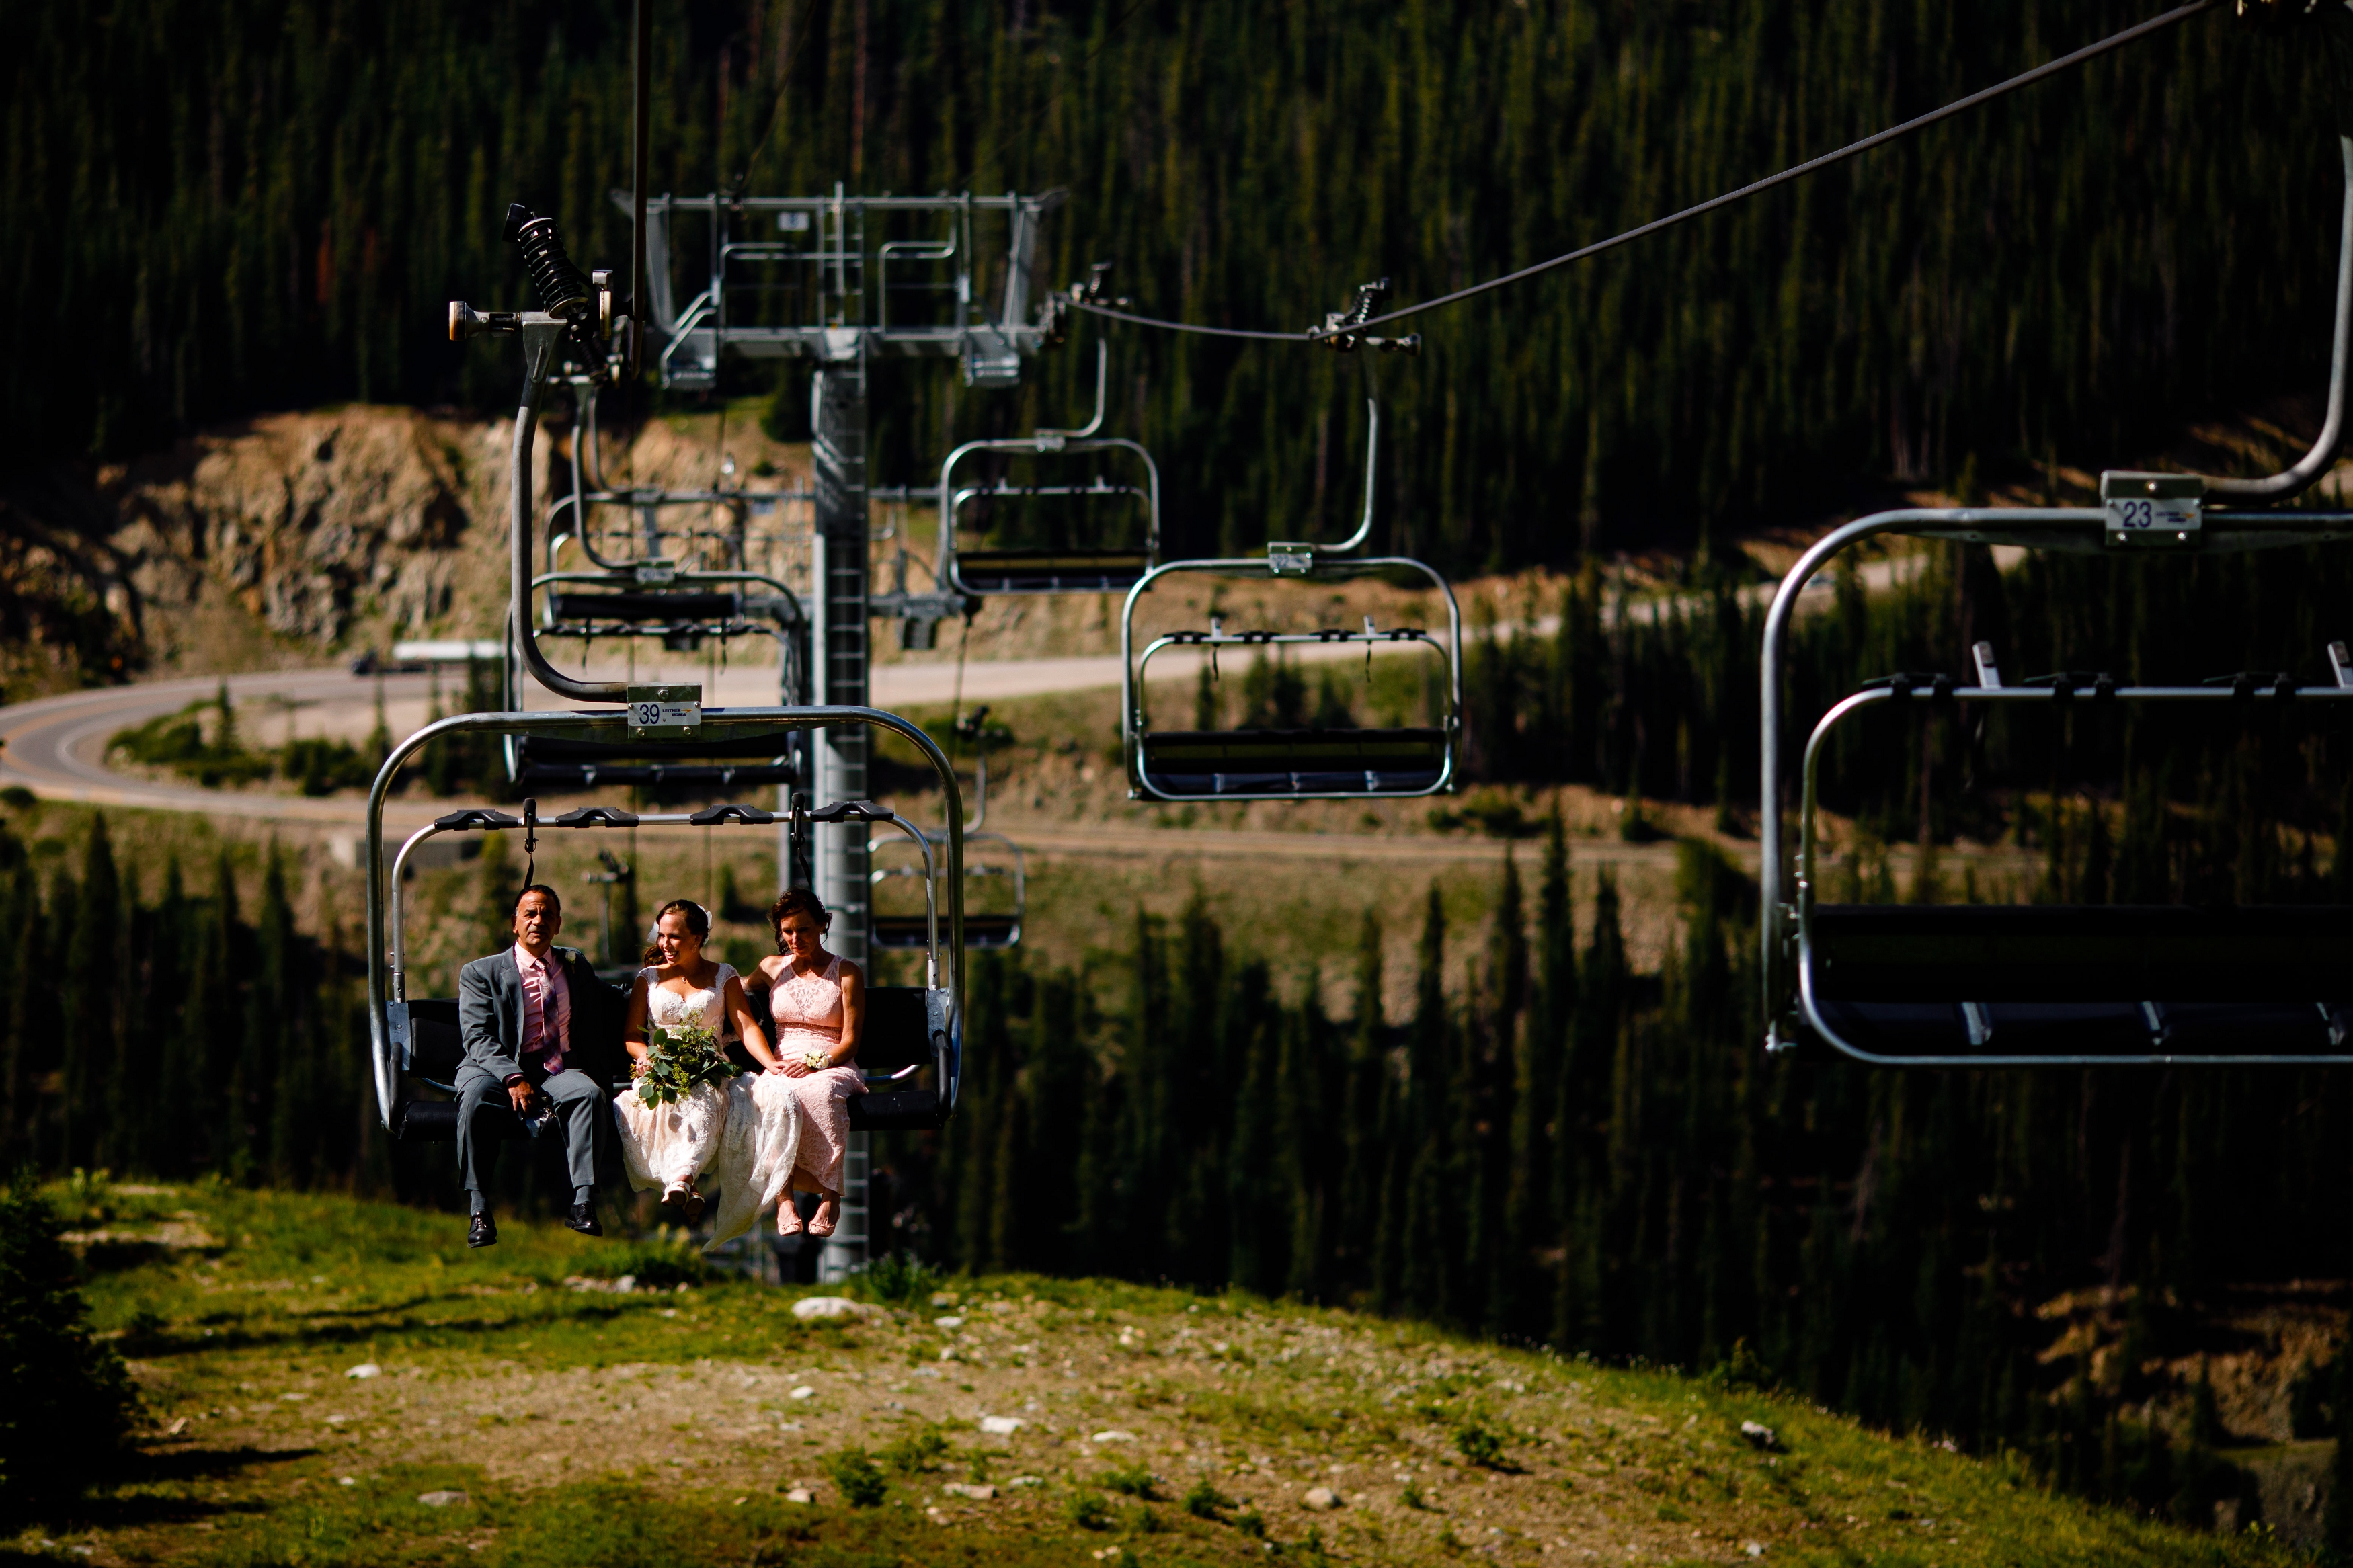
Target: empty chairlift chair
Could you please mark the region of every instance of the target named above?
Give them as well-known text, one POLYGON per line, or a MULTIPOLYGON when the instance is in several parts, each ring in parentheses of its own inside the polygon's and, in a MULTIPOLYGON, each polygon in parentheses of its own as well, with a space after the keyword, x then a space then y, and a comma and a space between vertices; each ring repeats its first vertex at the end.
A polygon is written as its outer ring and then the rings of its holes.
POLYGON ((1379 406, 1368 400, 1369 428, 1364 513, 1355 535, 1337 545, 1273 542, 1264 557, 1176 561, 1159 566, 1140 580, 1127 596, 1122 619, 1123 738, 1132 797, 1162 801, 1409 797, 1437 794, 1451 788, 1461 723, 1461 615, 1451 586, 1436 570, 1413 558, 1352 556, 1370 533, 1379 424, 1379 406), (1190 649, 1214 660, 1223 652, 1266 653, 1289 648, 1361 651, 1367 662, 1377 650, 1412 649, 1433 661, 1442 709, 1432 725, 1390 728, 1246 728, 1213 731, 1154 728, 1148 710, 1146 681, 1152 658, 1172 648, 1190 649), (1448 625, 1441 635, 1419 627, 1380 627, 1366 615, 1360 628, 1325 628, 1309 631, 1226 630, 1223 616, 1211 616, 1208 628, 1166 633, 1136 647, 1135 615, 1151 589, 1174 574, 1203 574, 1268 579, 1324 579, 1386 571, 1411 572, 1428 579, 1444 606, 1448 625))
MULTIPOLYGON (((2300 685, 2286 676, 2228 678, 2194 686, 2131 685, 2092 672, 2004 685, 1989 645, 1978 645, 1974 680, 1925 673, 1883 679, 1836 704, 1816 723, 1800 763, 1802 791, 1795 885, 1784 879, 1772 826, 1778 801, 1768 802, 1765 879, 1784 915, 1767 925, 1767 961, 1777 984, 1773 1044, 1785 1047, 1808 1037, 1878 1065, 2303 1064, 2352 1061, 2353 909, 2327 907, 1998 906, 1838 905, 1818 901, 1820 766, 1838 726, 1872 708, 1909 703, 1956 708, 2005 703, 2063 711, 2067 704, 2308 706, 2353 700, 2353 677, 2341 642, 2329 649, 2335 678, 2328 685, 2300 685)), ((2198 520, 2221 547, 2247 537, 2238 524, 2260 517, 2272 528, 2281 517, 2215 512, 2198 520)), ((1971 521, 2005 531, 2014 518, 1980 510, 1971 521)), ((2110 489, 2147 488, 2147 477, 2109 476, 2110 489)), ((2046 513, 2024 527, 2061 530, 2067 521, 2046 513)), ((2088 510, 2078 527, 2105 527, 2104 512, 2088 510)))
POLYGON ((970 596, 1104 594, 1128 591, 1155 567, 1159 542, 1159 479, 1150 453, 1132 439, 1098 436, 1103 416, 1105 357, 1099 344, 1096 407, 1089 425, 1074 430, 1041 430, 1028 437, 969 441, 955 448, 942 463, 938 483, 939 512, 936 578, 943 587, 970 596), (1045 544, 987 545, 960 538, 968 508, 1007 511, 1034 507, 1069 512, 1098 508, 1130 516, 1124 540, 1063 540, 1045 544), (1125 453, 1141 468, 1140 483, 1099 470, 1076 482, 956 484, 956 468, 977 456, 993 453, 1042 459, 1125 453))
MULTIPOLYGON (((1968 709, 2026 705, 2057 718, 2073 705, 2144 709, 2148 722, 2230 703, 2247 711, 2322 710, 2353 700, 2353 675, 2343 642, 2329 645, 2326 684, 2279 672, 2224 675, 2193 686, 2139 683, 2102 672, 2071 672, 2006 684, 1989 644, 1975 645, 1972 671, 1888 676, 1831 705, 1814 724, 1799 766, 1801 799, 1794 874, 1783 832, 1788 628, 1803 589, 1843 551, 1872 537, 1895 536, 2131 557, 2337 544, 2353 539, 2353 511, 2263 510, 2301 493, 2331 467, 2344 429, 2353 307, 2353 137, 2337 136, 2344 178, 2330 382, 2324 426, 2311 451, 2286 470, 2259 479, 2220 479, 2190 473, 2105 472, 2097 507, 1909 509, 1873 514, 1833 530, 1802 554, 1782 582, 1766 618, 1762 657, 1761 935, 1768 1050, 1789 1049, 1809 1039, 1872 1064, 1964 1067, 2225 1064, 2309 1066, 2353 1061, 2353 907, 1894 907, 1827 904, 1818 897, 1819 777, 1825 743, 1840 725, 1882 704, 1926 704, 1968 709)), ((2353 29, 2344 12, 2315 7, 2310 25, 2353 29)))
MULTIPOLYGON (((968 900, 962 924, 965 947, 977 951, 1002 951, 1019 945, 1026 908, 1026 865, 1019 847, 1000 833, 968 831, 965 836, 967 891, 981 882, 998 882, 1009 886, 1010 908, 974 908, 968 900), (997 846, 1003 862, 973 858, 983 844, 997 846)), ((922 910, 881 909, 879 895, 894 883, 927 877, 926 867, 913 864, 874 868, 869 876, 879 898, 870 905, 869 943, 874 948, 886 951, 921 951, 927 947, 926 916, 922 910)), ((891 841, 878 837, 869 848, 879 856, 891 841)))

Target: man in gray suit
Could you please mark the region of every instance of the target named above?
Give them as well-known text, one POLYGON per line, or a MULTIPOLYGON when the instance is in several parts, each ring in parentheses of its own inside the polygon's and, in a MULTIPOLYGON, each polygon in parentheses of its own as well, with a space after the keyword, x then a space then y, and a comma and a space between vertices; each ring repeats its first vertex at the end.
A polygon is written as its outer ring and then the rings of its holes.
POLYGON ((574 1200, 565 1221, 575 1232, 602 1235, 593 1205, 598 1149, 610 1111, 608 1087, 597 1079, 612 994, 578 951, 553 945, 562 925, 560 900, 553 889, 536 883, 520 893, 513 910, 514 946, 466 965, 459 976, 459 1026, 466 1059, 459 1072, 458 1157, 470 1210, 469 1245, 480 1248, 498 1239, 485 1193, 501 1131, 495 1121, 508 1114, 526 1118, 550 1109, 564 1138, 574 1200))

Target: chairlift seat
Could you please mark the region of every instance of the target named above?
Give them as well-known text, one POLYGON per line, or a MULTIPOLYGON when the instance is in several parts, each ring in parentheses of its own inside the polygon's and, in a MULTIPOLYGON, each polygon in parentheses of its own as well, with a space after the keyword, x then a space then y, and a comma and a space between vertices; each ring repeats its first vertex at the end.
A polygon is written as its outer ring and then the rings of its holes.
POLYGON ((1140 737, 1141 770, 1151 787, 1166 795, 1208 796, 1280 794, 1419 795, 1436 787, 1447 767, 1447 734, 1438 728, 1299 730, 1250 729, 1223 731, 1145 731, 1140 737))
POLYGON ((2318 1055, 2343 1048, 2353 1013, 2343 999, 2353 995, 2353 907, 1937 906, 1817 905, 1809 916, 1805 984, 1822 1023, 1856 1048, 1886 1056, 2272 1056, 2318 1055))
POLYGON ((801 774, 783 736, 775 734, 673 742, 652 741, 601 742, 525 734, 512 740, 511 777, 519 785, 561 785, 579 789, 615 784, 718 788, 800 782, 801 774))
MULTIPOLYGON (((934 1027, 934 1014, 944 1023, 946 1007, 928 1000, 947 995, 920 987, 875 986, 868 988, 866 1019, 857 1065, 877 1087, 848 1101, 852 1128, 878 1131, 932 1129, 944 1122, 937 1088, 896 1088, 902 1068, 938 1068, 940 1051, 955 1049, 945 1033, 934 1027)), ((434 998, 389 1003, 386 1014, 397 1067, 419 1081, 455 1096, 457 1073, 464 1059, 456 999, 434 998)), ((407 1142, 451 1142, 457 1138, 458 1105, 450 1100, 409 1100, 402 1108, 395 1126, 396 1138, 407 1142)), ((528 1136, 512 1112, 488 1117, 484 1129, 497 1138, 520 1140, 528 1136)))
POLYGON ((977 596, 1125 592, 1152 570, 1153 558, 1143 551, 1061 551, 1040 549, 958 549, 952 560, 952 584, 961 592, 977 596))
POLYGON ((868 986, 864 1024, 858 1047, 858 1066, 873 1088, 847 1100, 850 1127, 863 1131, 923 1131, 944 1126, 949 1107, 943 1103, 940 1083, 942 1067, 953 1079, 953 1061, 958 1047, 949 1019, 948 993, 907 986, 868 986), (881 1087, 884 1082, 904 1082, 893 1075, 908 1068, 934 1069, 934 1087, 908 1089, 881 1087))
POLYGON ((550 593, 549 612, 556 622, 606 622, 664 625, 733 621, 742 616, 741 596, 735 594, 686 591, 673 592, 625 591, 600 593, 550 593))
POLYGON ((1860 1001, 1905 1001, 1937 998, 2039 1002, 2161 997, 2181 1002, 2250 1003, 2353 992, 2353 906, 1930 906, 1822 905, 1812 910, 1810 931, 1817 994, 1860 1001))
MULTIPOLYGON (((455 1143, 459 1121, 456 1078, 465 1059, 459 1021, 459 1002, 453 998, 427 998, 388 1004, 387 1016, 396 1067, 419 1081, 451 1096, 448 1100, 409 1099, 398 1106, 392 1130, 396 1142, 455 1143)), ((480 1128, 491 1138, 502 1141, 527 1141, 529 1136, 518 1117, 504 1106, 487 1106, 480 1128)))
MULTIPOLYGON (((870 917, 870 945, 885 951, 924 951, 928 946, 929 927, 924 914, 876 914, 870 917)), ((965 914, 962 924, 965 946, 976 951, 1007 950, 1018 944, 1020 933, 1020 918, 1011 914, 965 914)))

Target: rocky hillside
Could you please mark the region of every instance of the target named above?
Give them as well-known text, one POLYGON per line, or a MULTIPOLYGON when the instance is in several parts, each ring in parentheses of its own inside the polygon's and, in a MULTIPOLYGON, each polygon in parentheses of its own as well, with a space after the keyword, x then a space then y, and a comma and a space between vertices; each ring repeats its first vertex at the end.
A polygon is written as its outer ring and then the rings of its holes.
MULTIPOLYGON (((510 424, 396 407, 350 405, 226 425, 127 464, 0 478, 0 695, 14 700, 47 689, 130 677, 310 663, 406 636, 491 634, 504 586, 510 424)), ((716 414, 657 419, 627 439, 608 440, 607 465, 640 483, 711 483, 721 434, 716 414)), ((725 447, 754 486, 785 484, 806 468, 806 450, 770 444, 749 418, 730 419, 725 447)), ((568 437, 560 422, 549 423, 537 449, 541 494, 568 437)))

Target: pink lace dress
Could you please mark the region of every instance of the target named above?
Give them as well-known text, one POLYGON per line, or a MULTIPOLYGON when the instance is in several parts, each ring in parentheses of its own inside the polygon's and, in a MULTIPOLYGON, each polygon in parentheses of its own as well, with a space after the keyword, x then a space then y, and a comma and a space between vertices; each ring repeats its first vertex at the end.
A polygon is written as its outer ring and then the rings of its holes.
MULTIPOLYGON (((845 1064, 785 1080, 801 1113, 797 1157, 790 1180, 791 1189, 839 1194, 849 1132, 847 1100, 864 1091, 863 1077, 856 1066, 845 1064)), ((836 955, 821 972, 794 973, 789 961, 771 992, 770 1005, 781 1059, 793 1061, 813 1047, 832 1050, 840 1043, 844 1015, 840 977, 843 961, 836 955)))

